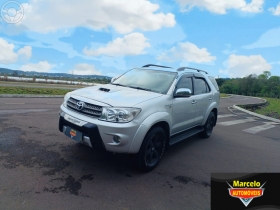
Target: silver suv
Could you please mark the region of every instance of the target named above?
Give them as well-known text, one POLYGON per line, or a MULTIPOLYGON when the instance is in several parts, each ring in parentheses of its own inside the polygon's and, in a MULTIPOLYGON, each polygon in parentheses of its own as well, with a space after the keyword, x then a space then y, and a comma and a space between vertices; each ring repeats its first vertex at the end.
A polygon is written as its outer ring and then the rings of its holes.
POLYGON ((202 137, 207 138, 211 135, 213 128, 216 124, 220 96, 218 86, 214 78, 207 75, 207 72, 200 70, 187 67, 182 67, 176 70, 170 67, 149 64, 139 68, 135 68, 112 80, 110 84, 93 86, 76 90, 66 94, 63 103, 60 108, 59 130, 72 139, 78 142, 93 147, 104 149, 109 152, 118 153, 137 154, 137 163, 139 168, 144 171, 149 171, 156 167, 159 163, 167 146, 172 145, 196 134, 200 134, 202 137))

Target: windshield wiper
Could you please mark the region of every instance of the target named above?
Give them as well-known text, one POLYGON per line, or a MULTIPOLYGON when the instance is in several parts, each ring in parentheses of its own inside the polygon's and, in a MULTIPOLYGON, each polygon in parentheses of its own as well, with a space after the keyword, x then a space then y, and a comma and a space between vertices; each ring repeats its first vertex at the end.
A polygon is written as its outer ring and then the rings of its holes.
POLYGON ((126 86, 121 84, 115 83, 111 84, 114 85, 121 86, 126 87, 128 86, 126 86))
POLYGON ((127 86, 120 84, 116 83, 112 83, 112 85, 123 86, 124 87, 128 87, 141 90, 151 91, 151 89, 144 88, 140 87, 128 86, 127 86))
POLYGON ((128 86, 128 87, 141 90, 151 91, 151 89, 144 88, 140 87, 128 86))

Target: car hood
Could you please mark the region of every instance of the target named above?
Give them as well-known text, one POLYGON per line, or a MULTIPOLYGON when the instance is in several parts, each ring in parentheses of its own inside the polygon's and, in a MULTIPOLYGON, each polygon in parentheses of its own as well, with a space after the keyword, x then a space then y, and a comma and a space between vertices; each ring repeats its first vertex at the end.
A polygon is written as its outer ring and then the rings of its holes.
POLYGON ((81 97, 100 102, 111 106, 128 107, 132 107, 137 104, 155 98, 162 96, 162 94, 151 92, 149 91, 139 90, 127 87, 123 87, 109 84, 106 85, 100 85, 79 89, 72 92, 71 91, 71 96, 81 98, 81 97))

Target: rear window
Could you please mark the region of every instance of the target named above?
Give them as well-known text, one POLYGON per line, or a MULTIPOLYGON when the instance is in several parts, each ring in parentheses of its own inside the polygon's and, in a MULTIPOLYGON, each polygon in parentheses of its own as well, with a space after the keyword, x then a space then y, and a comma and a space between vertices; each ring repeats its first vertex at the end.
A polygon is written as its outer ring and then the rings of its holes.
POLYGON ((219 88, 217 83, 214 77, 208 76, 209 79, 212 83, 216 89, 218 92, 219 90, 219 88))
POLYGON ((198 94, 202 94, 210 92, 208 85, 204 79, 200 78, 195 78, 195 92, 196 96, 198 94))

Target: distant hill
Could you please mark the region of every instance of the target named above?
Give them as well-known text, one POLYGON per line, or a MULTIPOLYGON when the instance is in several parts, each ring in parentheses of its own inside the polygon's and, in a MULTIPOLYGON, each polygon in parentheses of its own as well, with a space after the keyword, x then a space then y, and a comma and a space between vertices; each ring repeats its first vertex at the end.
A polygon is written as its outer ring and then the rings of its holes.
POLYGON ((51 73, 41 72, 29 71, 13 70, 5 68, 0 68, 0 75, 17 76, 24 76, 31 77, 35 76, 42 77, 48 77, 67 78, 73 78, 92 79, 109 79, 109 81, 112 77, 105 76, 99 75, 75 75, 64 73, 51 73))

